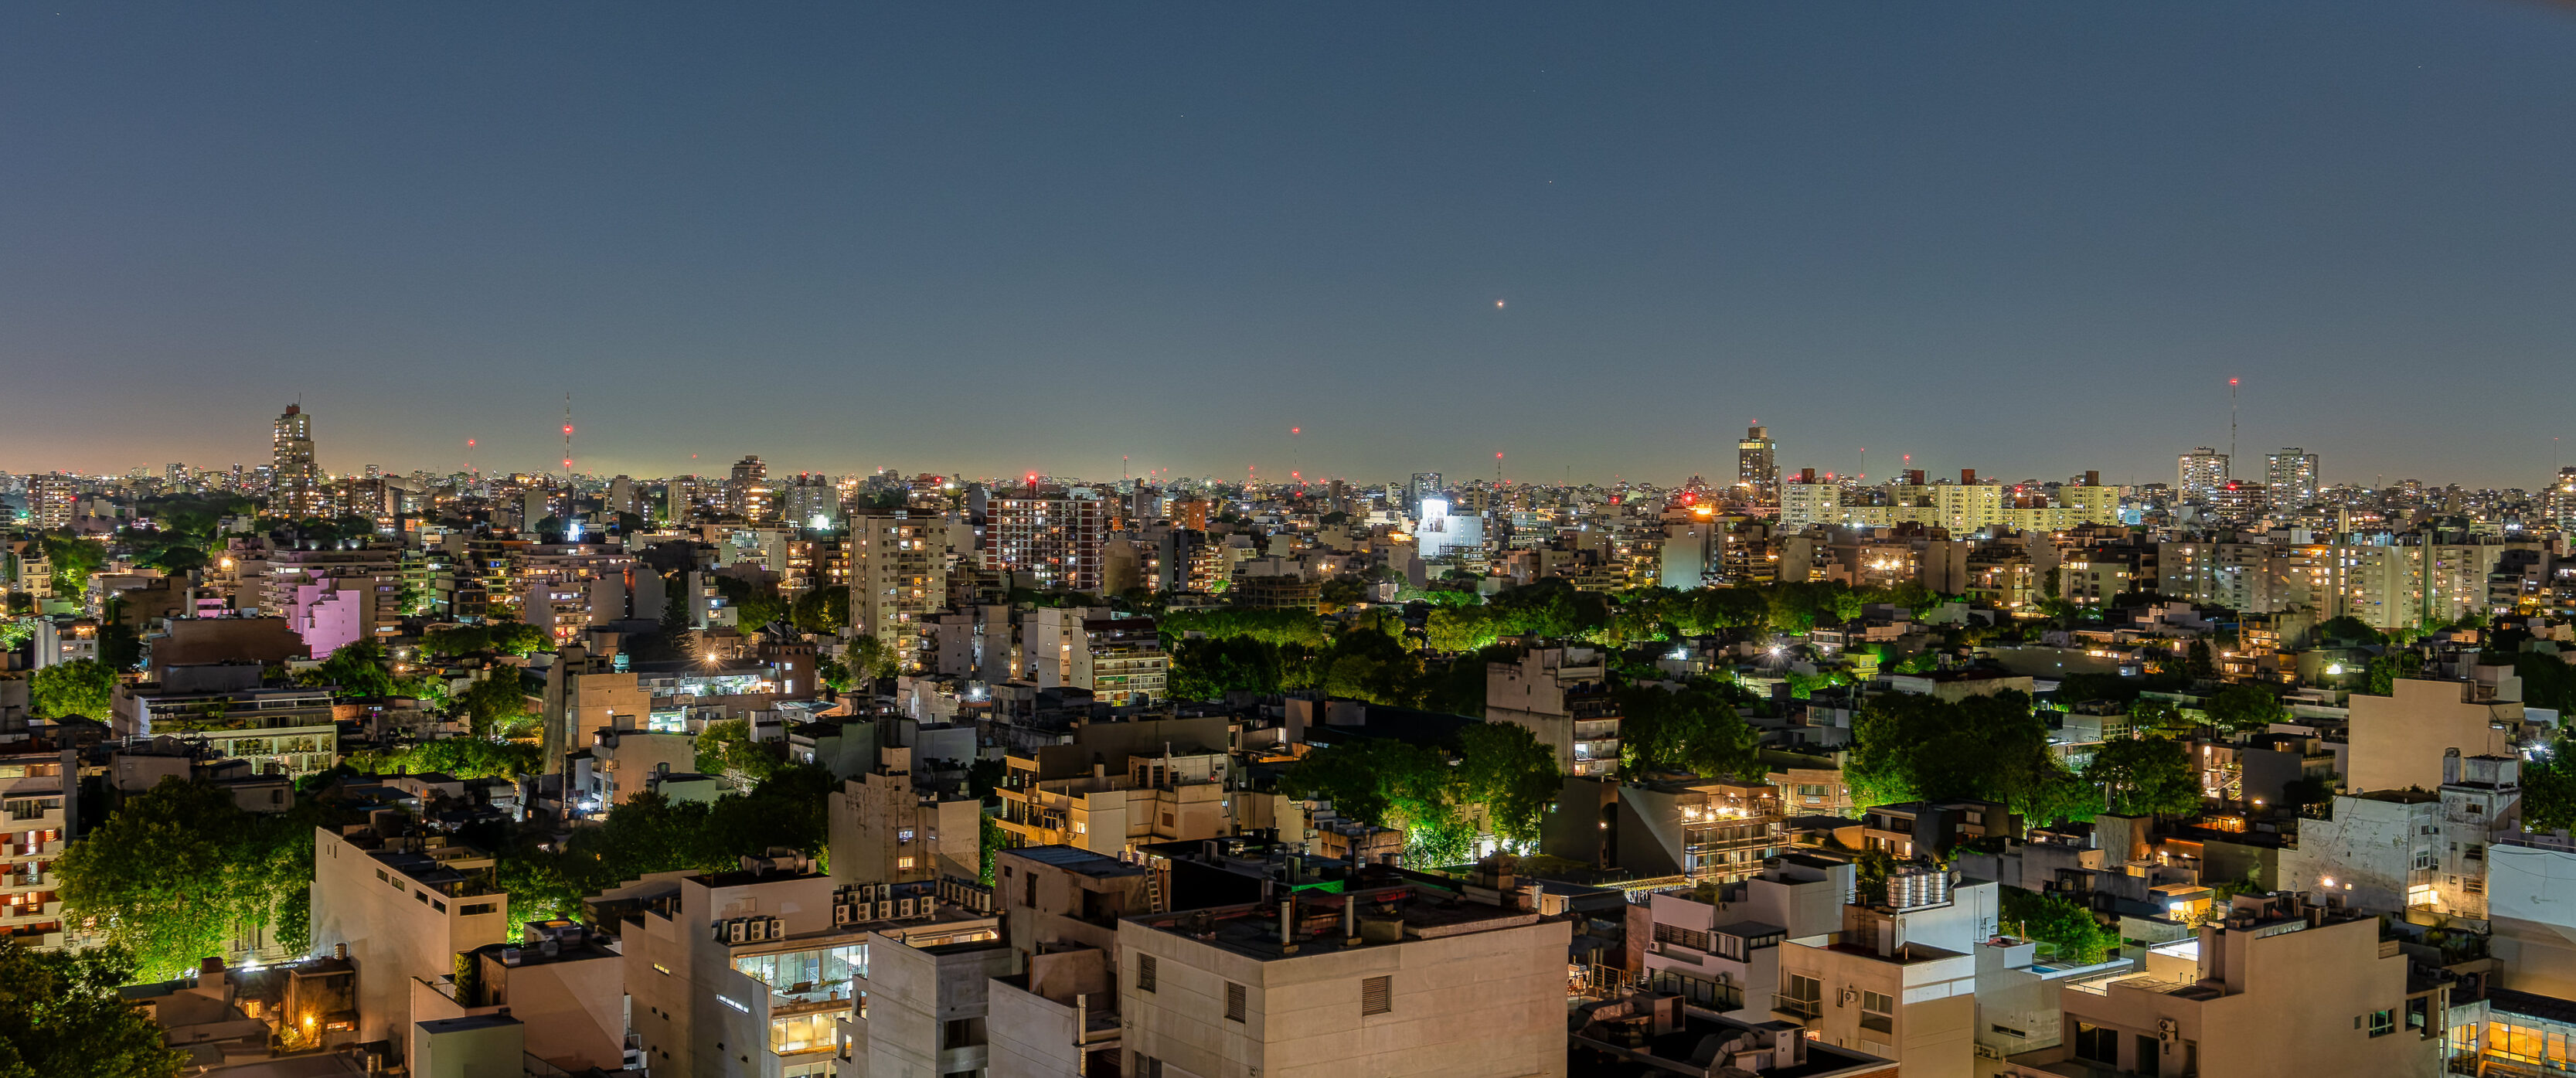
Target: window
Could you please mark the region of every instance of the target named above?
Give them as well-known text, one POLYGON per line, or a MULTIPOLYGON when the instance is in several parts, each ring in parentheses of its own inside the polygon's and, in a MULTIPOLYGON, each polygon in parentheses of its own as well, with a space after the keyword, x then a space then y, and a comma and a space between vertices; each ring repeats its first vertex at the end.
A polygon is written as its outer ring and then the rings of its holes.
POLYGON ((915 869, 917 861, 917 857, 910 855, 906 855, 898 857, 897 866, 899 871, 911 871, 915 869))
POLYGON ((2394 1033, 2396 1029, 2393 1009, 2370 1012, 2368 1016, 2368 1035, 2374 1038, 2394 1033))
POLYGON ((1136 974, 1136 985, 1141 992, 1152 993, 1156 991, 1156 958, 1150 955, 1138 955, 1136 974))
POLYGON ((1392 1009, 1391 976, 1364 978, 1361 987, 1361 1013, 1365 1016, 1389 1013, 1392 1009))
POLYGON ((442 901, 436 900, 431 900, 430 904, 435 912, 442 913, 446 913, 448 908, 446 904, 442 901))
POLYGON ((1225 1018, 1230 1021, 1241 1023, 1247 1021, 1248 1007, 1248 994, 1245 985, 1227 982, 1225 986, 1225 1018))
POLYGON ((461 905, 457 909, 458 916, 469 916, 495 913, 498 904, 492 903, 474 903, 461 905))
POLYGON ((1889 996, 1877 992, 1863 991, 1861 995, 1862 1014, 1858 1023, 1862 1029, 1883 1033, 1892 1033, 1893 1002, 1889 996))
POLYGON ((1671 925, 1658 923, 1654 927, 1654 938, 1656 942, 1673 944, 1706 953, 1711 950, 1710 934, 1706 932, 1684 929, 1671 925))
POLYGON ((2109 1067, 2117 1067, 2117 1029, 2078 1020, 2076 1024, 2073 1054, 2075 1058, 2109 1067))

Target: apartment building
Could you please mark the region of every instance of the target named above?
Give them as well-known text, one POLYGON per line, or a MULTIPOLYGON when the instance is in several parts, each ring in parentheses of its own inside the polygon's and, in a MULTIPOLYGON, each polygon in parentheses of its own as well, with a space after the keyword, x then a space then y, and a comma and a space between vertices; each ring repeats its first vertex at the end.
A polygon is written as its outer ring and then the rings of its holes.
POLYGON ((1025 675, 1041 688, 1069 687, 1090 690, 1095 698, 1117 707, 1163 699, 1169 659, 1162 650, 1156 620, 1142 617, 1117 617, 1107 608, 1040 608, 1025 614, 1021 621, 1022 655, 1028 665, 1025 675))
POLYGON ((172 735, 203 745, 210 758, 247 760, 258 772, 300 777, 329 770, 338 764, 338 729, 329 688, 269 688, 261 686, 261 668, 253 662, 166 667, 157 682, 119 684, 111 695, 110 729, 118 737, 137 738, 172 735))
POLYGON ((938 902, 933 886, 840 885, 791 853, 745 860, 741 869, 715 873, 691 872, 652 878, 592 900, 604 914, 614 914, 627 967, 632 1027, 654 1072, 729 1078, 805 1078, 833 1074, 851 1048, 845 1032, 867 1005, 871 954, 892 944, 942 945, 999 939, 995 920, 938 902))
MULTIPOLYGON (((521 943, 491 943, 458 955, 454 973, 413 979, 411 1013, 416 1026, 465 1019, 507 1016, 525 1024, 515 1052, 500 1062, 516 1069, 530 1055, 552 1067, 576 1073, 596 1068, 613 1073, 643 1067, 642 1048, 627 1036, 625 964, 620 955, 583 926, 570 920, 526 923, 521 943)), ((427 1060, 416 1054, 412 1062, 415 1074, 440 1071, 438 1038, 432 1037, 427 1060)), ((493 1071, 455 1070, 463 1078, 493 1071)))
POLYGON ((1572 925, 1525 907, 1525 895, 1508 872, 1458 894, 1377 865, 1342 878, 1342 891, 1286 890, 1275 900, 1129 918, 1119 924, 1116 979, 1128 1076, 1261 1074, 1270 1078, 1343 1078, 1355 1074, 1428 1076, 1549 1076, 1566 1074, 1566 956, 1572 925))
POLYGON ((852 636, 872 636, 892 649, 906 671, 921 669, 929 619, 947 607, 948 522, 938 515, 891 510, 854 512, 850 518, 849 630, 852 636))
POLYGON ((2003 1073, 2012 1078, 2083 1078, 2107 1072, 2134 1075, 2193 1075, 2199 1078, 2270 1078, 2294 1074, 2412 1077, 2440 1074, 2443 1021, 2412 1029, 2407 1022, 2408 962, 2395 941, 2381 941, 2378 919, 2306 904, 2294 895, 2247 895, 2234 897, 2223 921, 2202 925, 2195 940, 2149 952, 2146 973, 2073 985, 2062 995, 2061 1044, 2010 1058, 2003 1073))
POLYGON ((884 747, 877 749, 878 765, 829 793, 827 809, 832 879, 844 883, 912 883, 948 877, 975 879, 980 871, 981 799, 943 794, 937 787, 914 780, 914 747, 884 747))
POLYGON ((1887 878, 1884 894, 1842 907, 1839 931, 1783 941, 1778 957, 1780 989, 1771 1002, 1774 1015, 1801 1023, 1821 1042, 1898 1061, 1908 1078, 1967 1078, 1972 1074, 1976 1029, 1977 945, 1999 935, 1999 885, 1989 881, 1961 881, 1945 870, 1906 866, 1887 878))
POLYGON ((997 492, 987 500, 982 552, 982 568, 1024 574, 1040 589, 1057 589, 1082 593, 1098 593, 1102 580, 1102 551, 1108 531, 1108 509, 1092 490, 1042 487, 1033 482, 1026 487, 997 492))
MULTIPOLYGON (((653 694, 637 673, 618 670, 611 654, 593 654, 579 642, 563 643, 548 670, 539 709, 541 719, 540 740, 548 773, 562 773, 571 752, 589 744, 598 731, 627 731, 651 729, 653 694)), ((486 676, 517 677, 516 671, 503 667, 486 676)), ((693 762, 682 770, 694 770, 693 762)))
POLYGON ((33 739, 0 744, 0 814, 6 814, 0 830, 0 936, 27 947, 50 950, 63 947, 67 938, 54 864, 68 841, 77 833, 79 763, 76 751, 33 739))
POLYGON ((989 1017, 990 988, 995 978, 1015 974, 1013 950, 989 931, 978 931, 971 938, 903 936, 880 932, 871 937, 865 965, 866 1002, 846 1024, 846 1052, 853 1062, 865 1059, 864 1075, 985 1075, 991 1063, 993 1027, 989 1017))
POLYGON ((1694 881, 1731 882, 1760 873, 1766 860, 1788 845, 1778 789, 1766 783, 1725 780, 1659 780, 1622 783, 1615 788, 1617 865, 1641 876, 1680 875, 1694 881))
POLYGON ((496 886, 492 856, 437 836, 382 834, 361 826, 342 832, 316 828, 314 876, 310 896, 310 939, 317 950, 344 946, 357 971, 358 1042, 390 1039, 406 1045, 412 1022, 412 981, 453 974, 456 954, 504 941, 510 897, 496 886))
POLYGON ((1616 772, 1621 754, 1619 709, 1608 685, 1604 655, 1598 648, 1571 646, 1528 647, 1517 661, 1487 663, 1486 720, 1492 722, 1510 722, 1529 728, 1539 742, 1555 750, 1561 771, 1573 776, 1599 776, 1616 772))
POLYGON ((2442 757, 2444 781, 2437 790, 2381 790, 2334 796, 2328 818, 2302 820, 2295 846, 2282 852, 2280 860, 2283 887, 2308 895, 2309 901, 2375 913, 2399 914, 2411 911, 2483 922, 2488 912, 2490 850, 2520 835, 2521 803, 2519 756, 2463 756, 2454 749, 2442 757))
POLYGON ((570 808, 581 813, 605 813, 648 792, 665 792, 660 787, 676 778, 683 782, 698 777, 694 735, 611 727, 591 730, 589 746, 568 754, 566 762, 570 808))
POLYGON ((305 639, 315 658, 325 657, 339 645, 360 640, 376 640, 398 634, 402 615, 395 600, 404 579, 400 550, 386 545, 351 549, 270 549, 237 562, 241 593, 235 605, 255 609, 265 616, 287 618, 292 629, 305 639))
POLYGON ((1130 755, 1114 773, 1105 761, 1094 764, 1091 774, 1055 779, 1040 778, 1040 758, 1007 755, 999 826, 1015 838, 1014 845, 1066 845, 1106 854, 1127 852, 1152 843, 1220 838, 1234 833, 1235 816, 1228 789, 1232 757, 1223 751, 1201 751, 1158 756, 1130 755))
POLYGON ((1854 869, 1850 863, 1827 856, 1784 854, 1773 858, 1761 873, 1712 892, 1694 888, 1655 892, 1644 906, 1631 906, 1628 943, 1644 988, 1678 997, 1691 1006, 1744 1020, 1767 1020, 1778 985, 1779 945, 1787 939, 1821 935, 1839 929, 1842 907, 1853 897, 1854 869))

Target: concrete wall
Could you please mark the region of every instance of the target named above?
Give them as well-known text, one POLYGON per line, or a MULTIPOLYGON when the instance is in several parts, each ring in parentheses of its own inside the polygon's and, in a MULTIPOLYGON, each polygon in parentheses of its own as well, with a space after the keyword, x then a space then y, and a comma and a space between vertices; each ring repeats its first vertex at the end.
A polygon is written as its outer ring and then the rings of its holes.
MULTIPOLYGON (((2276 1078, 2283 1075, 2364 1075, 2410 1078, 2438 1073, 2437 1042, 2426 1042, 2404 1028, 2406 959, 2393 951, 2381 958, 2376 921, 2367 919, 2255 938, 2249 933, 2229 933, 2228 947, 2244 949, 2243 960, 2227 962, 2230 995, 2198 1001, 2114 984, 2102 996, 2068 992, 2061 999, 2069 1030, 2078 1018, 2120 1028, 2121 1065, 2134 1070, 2135 1034, 2156 1035, 2159 1019, 2174 1019, 2181 1040, 2196 1043, 2201 1078, 2276 1078), (2364 1027, 2368 1013, 2393 1009, 2397 1031, 2373 1038, 2364 1027)), ((2205 939, 2203 974, 2214 973, 2205 939)), ((2179 1045, 2170 1066, 2179 1067, 2179 1045)))
POLYGON ((458 900, 420 887, 332 831, 317 829, 315 876, 311 891, 311 943, 318 953, 327 953, 334 945, 346 943, 357 970, 359 1041, 389 1039, 408 1044, 411 978, 431 979, 453 973, 455 953, 504 940, 508 918, 508 896, 500 893, 458 900), (468 915, 464 910, 490 904, 492 912, 468 915))
POLYGON ((2564 998, 2576 998, 2576 853, 2497 844, 2488 849, 2488 917, 2493 930, 2490 950, 2501 963, 2500 985, 2514 990, 2564 998))
POLYGON ((2331 893, 2353 909, 2385 913, 2401 912, 2408 904, 2409 875, 2420 864, 2430 865, 2440 842, 2440 803, 2431 801, 2407 803, 2340 795, 2334 800, 2333 820, 2303 820, 2298 845, 2281 853, 2281 885, 2321 901, 2331 893))
POLYGON ((1565 981, 1570 924, 1534 923, 1425 940, 1323 951, 1268 962, 1131 922, 1120 925, 1121 987, 1130 1056, 1140 1052, 1198 1076, 1243 1075, 1255 1068, 1266 1078, 1355 1078, 1359 1076, 1554 1076, 1566 1074, 1565 981), (1393 1009, 1384 1015, 1360 1015, 1361 981, 1376 976, 1392 977, 1393 1009), (1157 991, 1138 991, 1132 973, 1138 954, 1157 957, 1157 991), (1223 1017, 1228 982, 1247 988, 1247 1020, 1236 1023, 1223 1017))
POLYGON ((2430 791, 2442 785, 2445 750, 2458 748, 2463 756, 2513 754, 2513 730, 2493 728, 2498 723, 2512 724, 2520 721, 2523 706, 2518 703, 2473 703, 2464 698, 2470 683, 2397 679, 2388 698, 2356 693, 2349 698, 2350 718, 2347 788, 2356 791, 2416 788, 2430 791))

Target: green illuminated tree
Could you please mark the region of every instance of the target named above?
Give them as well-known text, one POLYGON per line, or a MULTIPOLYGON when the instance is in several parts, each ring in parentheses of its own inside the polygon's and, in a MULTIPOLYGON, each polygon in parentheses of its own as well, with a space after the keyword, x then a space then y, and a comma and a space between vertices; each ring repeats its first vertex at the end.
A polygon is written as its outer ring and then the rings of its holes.
POLYGON ((105 721, 111 714, 115 672, 96 660, 82 659, 57 664, 38 670, 30 679, 31 708, 38 717, 59 718, 78 716, 105 721))
POLYGON ((165 1047, 161 1027, 118 994, 118 987, 133 981, 137 968, 130 950, 116 946, 76 951, 40 952, 0 939, 0 1078, 174 1078, 188 1062, 187 1053, 165 1047))
POLYGON ((1622 718, 1620 730, 1624 762, 1632 769, 1679 768, 1709 778, 1758 780, 1767 770, 1759 760, 1760 735, 1739 717, 1730 688, 1702 681, 1673 690, 1657 685, 1634 685, 1617 690, 1622 718))
POLYGON ((2085 781, 2108 788, 2112 810, 2123 814, 2181 816, 2199 811, 2201 801, 2198 777, 2184 744, 2155 737, 2133 737, 2105 742, 2083 772, 2085 781))
POLYGON ((371 641, 358 641, 338 647, 317 669, 324 683, 338 687, 338 695, 352 697, 384 697, 394 694, 394 683, 384 646, 371 641))
POLYGON ((536 722, 536 716, 528 710, 526 687, 521 673, 514 667, 496 665, 483 680, 474 682, 456 705, 465 709, 472 735, 479 738, 516 735, 536 722))
POLYGON ((2005 930, 2052 947, 2059 958, 2085 964, 2103 961, 2120 943, 2119 933, 2103 925, 2089 910, 2061 896, 2006 886, 2000 888, 2002 926, 2005 930))
POLYGON ((306 930, 301 913, 311 875, 313 828, 327 819, 322 809, 301 805, 289 813, 261 816, 238 809, 229 790, 209 783, 172 780, 126 799, 104 824, 67 848, 57 866, 62 878, 61 896, 70 917, 96 917, 113 941, 132 949, 144 977, 167 978, 194 968, 201 957, 224 954, 236 931, 247 926, 273 926, 281 943, 298 948, 306 930))
POLYGON ((553 643, 544 630, 519 621, 499 621, 491 624, 488 628, 490 643, 493 650, 513 655, 523 656, 550 649, 553 643))
POLYGON ((1460 800, 1484 806, 1490 827, 1499 836, 1519 843, 1537 840, 1542 816, 1561 793, 1563 782, 1553 748, 1539 744, 1529 729, 1513 723, 1484 723, 1460 731, 1461 758, 1454 775, 1460 800))
POLYGON ((2286 716, 2286 711, 2272 693, 2259 686, 2248 684, 2227 686, 2209 698, 2204 707, 2212 725, 2234 732, 2260 732, 2286 716))
POLYGON ((893 648, 875 636, 856 636, 850 642, 846 662, 852 675, 863 682, 877 682, 893 677, 900 670, 901 658, 893 648))
POLYGON ((796 599, 792 607, 792 619, 797 628, 807 633, 828 634, 836 633, 849 624, 849 588, 844 585, 832 585, 807 591, 796 599))

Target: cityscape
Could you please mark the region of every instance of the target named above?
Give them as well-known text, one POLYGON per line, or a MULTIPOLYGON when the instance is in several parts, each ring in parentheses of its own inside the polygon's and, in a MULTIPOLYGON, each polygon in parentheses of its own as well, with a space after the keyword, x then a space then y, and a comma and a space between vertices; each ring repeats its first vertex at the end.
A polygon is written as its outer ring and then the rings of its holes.
MULTIPOLYGON (((2562 187, 2489 180, 2518 167, 2576 180, 2576 148, 2526 131, 2403 181, 2436 259, 2364 270, 2333 252, 2380 226, 2326 130, 2433 146, 2482 101, 2550 115, 2576 27, 2563 7, 2384 4, 2327 35, 2327 10, 1904 14, 1864 31, 1848 11, 1498 9, 1472 33, 1459 10, 893 12, 604 8, 292 11, 0 12, 0 96, 58 78, 55 118, 0 120, 31 147, 29 223, 1 222, 0 356, 0 1004, 0 1078, 1399 1078, 2218 1078, 2576 1074, 2576 455, 2557 459, 2568 318, 2562 187), (1735 272, 1650 236, 1644 219, 1697 243, 1691 198, 1637 176, 1718 165, 1628 136, 1842 116, 1994 106, 1979 78, 2066 89, 2068 110, 2183 118, 2192 108, 2116 75, 2127 64, 2263 91, 2245 108, 2316 125, 2296 152, 2212 136, 2162 178, 2286 154, 2314 246, 2248 330, 2232 297, 2056 333, 2045 349, 1905 311, 1961 290, 2019 294, 2037 324, 2065 317, 2042 277, 2161 307, 2284 246, 2207 189, 2054 204, 1981 180, 1960 212, 2056 227, 2086 214, 2211 245, 2190 272, 2067 239, 2016 282, 1978 271, 2037 251, 1891 232, 1869 252, 1741 232, 1779 296, 1610 303, 1644 276, 1735 272), (471 190, 402 207, 423 159, 368 156, 397 135, 613 207, 619 239, 471 190), (210 195, 183 211, 97 162, 211 137, 175 118, 220 114, 262 152, 196 160, 210 195), (795 105, 891 86, 922 98, 838 115, 887 159, 849 166, 795 105), (196 273, 191 228, 236 213, 274 233, 229 275, 196 273), (765 221, 767 203, 891 192, 867 223, 765 221), (351 253, 394 234, 478 264, 392 271, 351 253), (2331 359, 2256 344, 2359 325, 2373 340, 2331 359), (2319 99, 2258 73, 2368 67, 2319 99), (1946 266, 1883 294, 1871 273, 1937 249, 1946 266), (2421 272, 2484 302, 2404 308, 2421 272), (1173 132, 1148 145, 1115 118, 1143 96, 1173 132), (734 169, 779 187, 668 192, 734 169), (1106 300, 992 299, 1032 280, 1106 300), (1299 169, 1316 192, 1266 203, 1274 169, 1299 169), (1211 224, 1207 187, 1264 204, 1211 224), (1372 174, 1370 197, 1321 194, 1343 170, 1372 174), (1444 223, 1452 198, 1518 224, 1444 223), (658 179, 610 131, 670 155, 658 179), (1549 220, 1517 199, 1590 200, 1549 220), (2328 315, 2293 291, 2350 289, 2328 315)), ((2153 125, 2073 136, 2025 101, 1976 119, 1915 117, 1985 153, 2156 140, 2153 125)), ((1794 216, 1805 198, 1875 216, 1910 182, 1732 160, 1794 216)), ((1934 178, 1953 154, 1928 133, 1890 158, 1934 178)))

